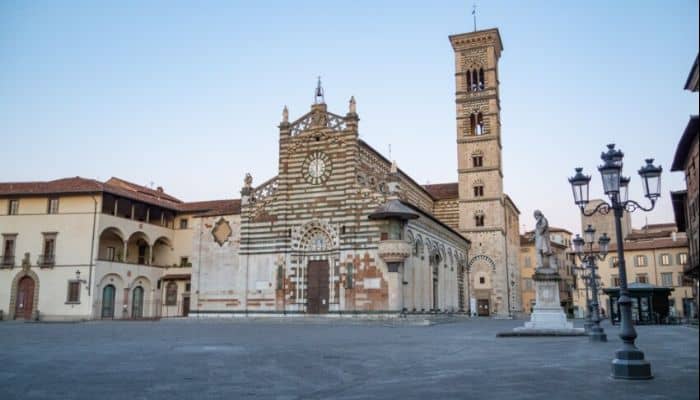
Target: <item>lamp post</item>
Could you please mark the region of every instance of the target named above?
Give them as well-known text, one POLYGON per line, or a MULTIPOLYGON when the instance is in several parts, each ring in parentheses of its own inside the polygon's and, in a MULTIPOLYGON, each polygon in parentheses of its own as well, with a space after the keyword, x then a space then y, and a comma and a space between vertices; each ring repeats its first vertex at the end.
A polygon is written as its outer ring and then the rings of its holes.
POLYGON ((613 144, 609 144, 607 152, 601 154, 603 165, 598 167, 602 180, 605 194, 609 197, 610 203, 603 201, 588 213, 585 208, 589 201, 589 185, 591 177, 583 174, 583 168, 576 168, 574 176, 569 179, 573 192, 575 204, 580 207, 581 213, 586 216, 591 216, 597 213, 606 214, 613 210, 615 219, 617 254, 619 262, 620 284, 620 296, 618 301, 621 317, 620 337, 623 342, 622 347, 617 351, 611 365, 612 369, 612 377, 618 379, 653 379, 650 363, 644 359, 644 353, 635 346, 636 332, 633 325, 631 316, 631 301, 627 281, 625 265, 621 220, 624 212, 633 212, 638 209, 650 211, 654 208, 656 201, 660 196, 660 179, 662 167, 653 165, 653 159, 646 159, 646 164, 638 172, 642 180, 645 196, 651 203, 650 208, 645 208, 635 201, 628 199, 628 186, 631 179, 621 176, 624 154, 613 144))
POLYGON ((589 224, 587 228, 584 232, 584 239, 577 234, 573 241, 574 245, 574 251, 581 261, 584 268, 589 269, 590 288, 592 293, 590 306, 591 320, 592 324, 589 333, 590 341, 603 342, 607 341, 607 336, 600 325, 601 320, 598 297, 597 274, 597 269, 596 260, 602 261, 607 255, 610 241, 610 239, 605 232, 598 240, 598 251, 594 253, 593 246, 595 235, 595 229, 589 224))

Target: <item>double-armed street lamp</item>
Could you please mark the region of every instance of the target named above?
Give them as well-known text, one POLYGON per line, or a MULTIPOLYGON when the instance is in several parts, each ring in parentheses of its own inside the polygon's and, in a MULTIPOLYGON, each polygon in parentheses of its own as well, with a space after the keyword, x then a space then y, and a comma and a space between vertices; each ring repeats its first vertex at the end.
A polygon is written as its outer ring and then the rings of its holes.
POLYGON ((581 261, 584 269, 588 269, 590 284, 587 284, 590 288, 592 292, 589 313, 591 324, 589 331, 589 337, 591 341, 602 342, 607 341, 607 336, 600 325, 601 320, 598 297, 597 274, 597 269, 596 260, 602 260, 607 256, 610 240, 606 233, 599 237, 598 244, 598 251, 594 253, 593 246, 596 230, 589 224, 582 238, 577 234, 573 241, 574 247, 574 251, 581 261))
POLYGON ((609 197, 610 203, 603 201, 588 213, 585 209, 589 201, 589 185, 591 177, 583 174, 583 168, 575 168, 576 174, 569 179, 573 192, 575 204, 580 207, 582 214, 586 216, 591 216, 597 213, 606 214, 613 210, 615 219, 616 241, 620 281, 620 294, 618 302, 621 318, 620 338, 623 342, 622 348, 616 351, 615 357, 612 361, 612 377, 618 379, 649 379, 653 377, 650 364, 644 357, 644 353, 634 345, 637 334, 632 323, 631 300, 627 282, 621 222, 624 211, 633 212, 638 209, 645 211, 651 211, 660 195, 660 179, 662 171, 662 167, 653 165, 653 159, 646 159, 646 164, 638 172, 641 178, 645 196, 651 203, 650 208, 645 208, 635 201, 628 199, 628 189, 630 178, 622 176, 623 159, 624 155, 621 150, 616 150, 614 144, 608 144, 608 151, 601 154, 603 165, 598 167, 602 180, 605 194, 609 197))

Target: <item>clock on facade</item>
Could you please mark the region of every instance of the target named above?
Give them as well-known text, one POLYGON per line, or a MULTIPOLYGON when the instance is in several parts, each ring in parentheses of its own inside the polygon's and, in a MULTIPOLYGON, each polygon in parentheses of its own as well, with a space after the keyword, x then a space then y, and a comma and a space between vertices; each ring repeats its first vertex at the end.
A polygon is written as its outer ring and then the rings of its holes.
POLYGON ((307 182, 315 185, 323 183, 330 177, 331 171, 331 165, 329 157, 322 152, 313 152, 307 156, 302 165, 302 172, 307 182))

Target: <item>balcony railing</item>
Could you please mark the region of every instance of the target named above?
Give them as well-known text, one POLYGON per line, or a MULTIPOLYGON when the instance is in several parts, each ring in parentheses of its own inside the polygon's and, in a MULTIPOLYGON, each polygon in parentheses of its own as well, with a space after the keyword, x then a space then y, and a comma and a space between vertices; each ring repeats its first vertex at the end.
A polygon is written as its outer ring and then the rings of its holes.
POLYGON ((0 267, 10 268, 14 267, 15 260, 15 256, 13 255, 3 255, 1 259, 0 267))
POLYGON ((144 266, 148 267, 163 268, 175 267, 178 265, 168 265, 166 264, 153 262, 147 265, 145 262, 140 262, 141 260, 136 262, 132 261, 125 261, 120 259, 114 258, 116 259, 110 259, 106 257, 98 257, 97 261, 104 262, 123 264, 134 265, 144 266))
POLYGON ((38 265, 43 268, 50 268, 54 266, 55 264, 55 255, 53 254, 42 254, 44 255, 39 255, 38 260, 38 265))

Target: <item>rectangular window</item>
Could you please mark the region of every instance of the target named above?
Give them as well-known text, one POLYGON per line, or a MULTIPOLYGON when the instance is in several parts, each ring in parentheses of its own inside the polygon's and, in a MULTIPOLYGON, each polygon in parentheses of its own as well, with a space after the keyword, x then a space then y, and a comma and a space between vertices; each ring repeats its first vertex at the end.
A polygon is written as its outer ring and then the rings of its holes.
POLYGON ((80 301, 80 281, 69 281, 68 284, 67 303, 79 303, 80 301))
POLYGON ((47 213, 50 214, 58 214, 59 204, 59 199, 57 198, 49 198, 48 202, 48 206, 47 213))
POLYGON ((610 267, 613 268, 617 268, 618 266, 618 257, 611 257, 610 260, 610 267))
POLYGON ((475 225, 478 227, 483 227, 484 225, 484 216, 482 215, 476 215, 475 218, 475 225))
POLYGON ((191 266, 190 262, 188 257, 181 257, 180 260, 180 267, 187 267, 191 266))
POLYGON ((637 257, 636 255, 635 262, 636 266, 643 267, 643 266, 647 266, 647 257, 643 255, 638 255, 637 257))
POLYGON ((40 266, 53 266, 55 263, 55 247, 56 233, 44 233, 43 253, 40 257, 40 266))
POLYGON ((681 265, 686 265, 687 263, 687 253, 679 253, 678 256, 678 264, 681 265))
POLYGON ((191 288, 191 283, 186 283, 185 286, 185 290, 186 292, 190 292, 191 288))
POLYGON ((620 283, 619 277, 614 275, 612 276, 611 277, 611 286, 614 287, 619 287, 620 283))
POLYGON ((661 282, 662 286, 670 287, 673 286, 673 274, 671 273, 661 273, 661 282))
POLYGON ((474 189, 474 196, 477 197, 483 197, 484 193, 484 186, 476 186, 472 189, 474 189))
POLYGON ((683 273, 679 273, 677 276, 678 280, 678 286, 683 286, 683 273))
POLYGON ((15 260, 14 261, 15 255, 15 235, 10 236, 5 236, 3 245, 3 249, 2 262, 0 266, 7 267, 13 267, 15 260))
POLYGON ((671 258, 669 254, 662 254, 660 257, 660 264, 664 266, 666 266, 670 265, 671 261, 670 262, 671 258))
POLYGON ((481 156, 473 156, 472 159, 473 163, 473 167, 482 167, 483 165, 483 157, 481 156))
POLYGON ((648 278, 647 274, 637 274, 636 278, 636 282, 641 283, 648 283, 648 278))
POLYGON ((480 278, 479 276, 479 283, 481 284, 485 284, 485 277, 481 276, 480 278))
POLYGON ((185 218, 181 219, 180 220, 180 229, 187 229, 188 227, 188 219, 183 219, 185 218))
POLYGON ((19 210, 19 200, 17 199, 12 199, 9 201, 8 214, 9 215, 17 215, 19 210))

